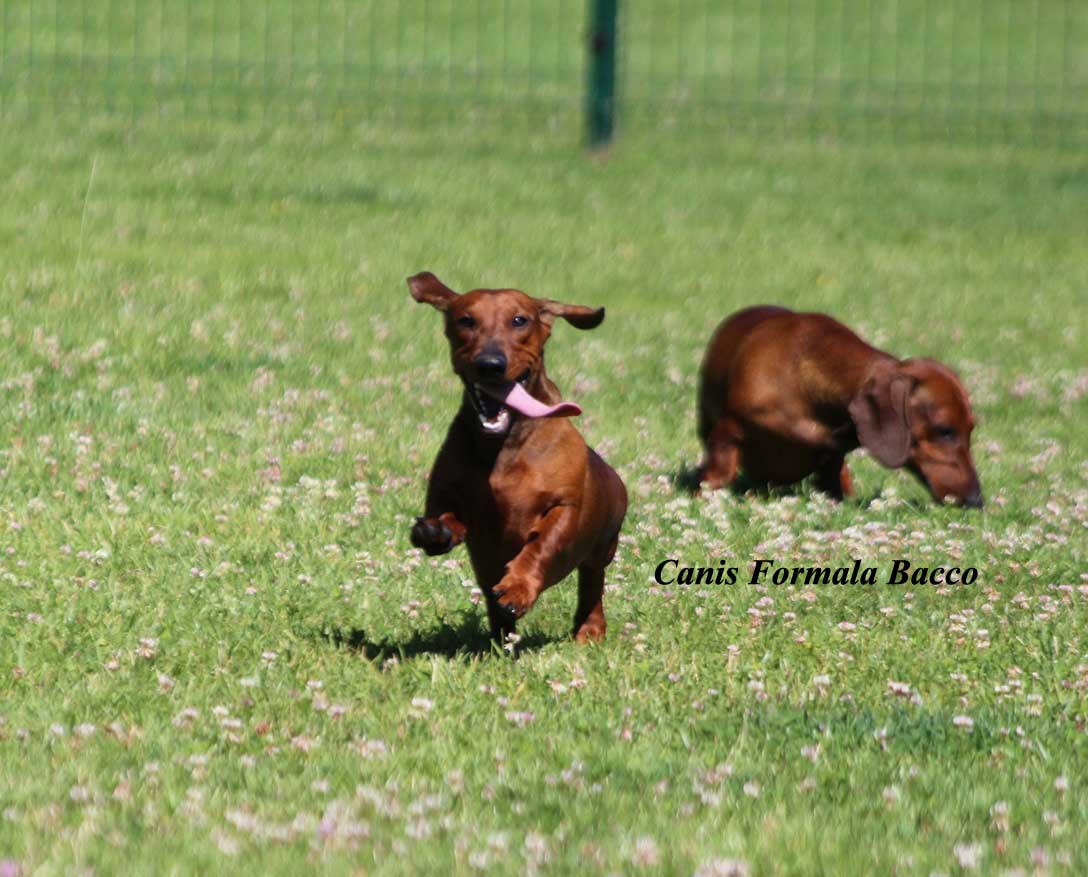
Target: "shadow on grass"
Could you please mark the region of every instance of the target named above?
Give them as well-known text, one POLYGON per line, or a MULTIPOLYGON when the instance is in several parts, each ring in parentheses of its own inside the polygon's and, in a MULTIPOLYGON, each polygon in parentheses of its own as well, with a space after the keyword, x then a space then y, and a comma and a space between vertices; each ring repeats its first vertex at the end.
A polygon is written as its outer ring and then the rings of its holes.
MULTIPOLYGON (((435 655, 453 659, 463 657, 478 657, 491 654, 505 658, 508 654, 492 640, 475 615, 464 615, 458 623, 443 622, 440 626, 424 631, 413 632, 410 637, 402 640, 377 638, 358 628, 345 630, 335 629, 323 632, 322 636, 337 646, 360 652, 369 660, 380 661, 393 657, 403 660, 426 655, 435 655)), ((538 649, 555 641, 552 637, 534 633, 522 636, 517 645, 516 654, 538 649)))
MULTIPOLYGON (((669 477, 674 489, 695 495, 699 490, 703 474, 703 465, 690 466, 683 463, 680 468, 671 473, 669 477)), ((724 488, 737 497, 750 493, 763 497, 779 495, 783 488, 771 488, 767 484, 752 481, 742 473, 730 484, 724 488)))
POLYGON ((669 477, 674 489, 688 493, 693 494, 698 490, 701 481, 703 468, 701 465, 689 466, 686 464, 681 464, 680 468, 671 473, 669 477))
MULTIPOLYGON (((774 485, 753 480, 742 472, 732 483, 723 488, 736 497, 750 496, 764 500, 793 496, 809 497, 820 492, 809 478, 791 485, 774 485)), ((699 492, 703 470, 701 465, 690 466, 683 463, 679 468, 668 474, 670 481, 675 490, 694 495, 699 492)), ((844 505, 851 505, 866 509, 875 501, 881 498, 881 491, 877 489, 863 496, 858 494, 842 501, 844 505)), ((907 503, 908 507, 917 511, 923 511, 926 505, 925 501, 914 501, 908 498, 907 503)))

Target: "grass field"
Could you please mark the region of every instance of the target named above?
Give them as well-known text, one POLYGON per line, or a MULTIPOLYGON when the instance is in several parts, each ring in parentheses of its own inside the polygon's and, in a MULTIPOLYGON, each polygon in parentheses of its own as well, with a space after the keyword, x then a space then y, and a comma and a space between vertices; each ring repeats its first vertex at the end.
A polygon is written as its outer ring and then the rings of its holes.
POLYGON ((936 127, 980 131, 984 118, 1025 140, 1062 138, 1038 118, 1084 118, 1085 15, 1070 2, 1019 3, 706 0, 682 21, 645 0, 624 4, 621 139, 605 159, 576 151, 585 59, 582 3, 348 3, 338 0, 153 3, 0 0, 0 181, 0 875, 95 873, 398 874, 551 873, 753 875, 1088 873, 1088 664, 1085 611, 1088 594, 1088 161, 1072 152, 788 146, 777 135, 796 111, 900 135, 910 113, 936 113, 936 127), (605 599, 610 635, 599 648, 568 641, 574 583, 549 591, 524 624, 520 659, 491 649, 464 552, 429 561, 407 545, 432 460, 459 399, 437 317, 409 300, 404 277, 427 268, 458 288, 495 284, 609 309, 603 328, 583 335, 560 325, 549 347, 548 373, 586 409, 579 428, 626 478, 633 504, 605 599), (860 499, 836 507, 806 489, 795 495, 690 497, 676 483, 695 462, 694 376, 710 331, 728 311, 760 301, 832 312, 894 352, 941 357, 963 373, 980 421, 974 450, 989 502, 982 515, 933 506, 908 476, 856 460, 860 499), (878 565, 885 580, 893 559, 980 569, 975 586, 656 586, 653 568, 670 556, 686 564, 878 565), (764 139, 657 132, 668 120, 732 125, 732 111, 763 122, 764 139), (426 125, 385 127, 387 113, 426 125))
POLYGON ((0 873, 17 873, 417 873, 935 874, 1088 871, 1088 627, 1088 355, 1088 162, 1073 154, 829 148, 734 142, 693 157, 681 143, 624 141, 604 161, 521 138, 490 148, 462 147, 440 136, 320 126, 139 125, 62 118, 6 126, 0 160, 0 401, 0 873), (436 314, 410 302, 403 278, 426 268, 458 287, 513 284, 535 294, 609 308, 604 326, 589 334, 558 327, 549 347, 549 373, 586 411, 578 426, 625 478, 633 501, 605 603, 610 635, 600 648, 568 641, 574 582, 550 590, 523 624, 523 656, 491 652, 464 551, 430 561, 408 547, 408 526, 421 508, 427 471, 459 398, 436 314), (907 475, 855 460, 860 499, 837 506, 814 494, 694 499, 675 486, 676 475, 697 461, 693 398, 698 360, 714 324, 732 308, 764 301, 832 312, 893 352, 940 356, 964 375, 980 419, 974 450, 989 503, 981 515, 933 506, 907 475), (690 563, 877 564, 974 565, 981 575, 974 587, 656 587, 652 570, 668 556, 690 563))

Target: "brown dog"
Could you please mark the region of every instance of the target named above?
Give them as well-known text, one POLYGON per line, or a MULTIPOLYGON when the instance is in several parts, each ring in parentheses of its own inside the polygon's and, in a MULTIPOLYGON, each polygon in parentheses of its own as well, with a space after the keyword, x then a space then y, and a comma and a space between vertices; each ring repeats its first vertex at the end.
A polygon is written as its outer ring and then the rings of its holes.
POLYGON ((843 457, 861 445, 885 466, 909 468, 939 501, 950 498, 962 505, 980 509, 984 501, 969 447, 975 420, 964 388, 951 369, 930 359, 900 360, 869 345, 841 323, 823 314, 797 313, 779 307, 757 306, 734 313, 721 324, 712 338, 701 369, 699 396, 699 433, 706 450, 701 483, 712 489, 732 483, 741 468, 757 482, 789 485, 815 472, 818 485, 836 499, 853 495, 851 475, 843 457))
POLYGON ((430 555, 443 554, 465 541, 487 606, 492 636, 501 641, 515 630, 515 619, 529 611, 541 593, 577 568, 579 594, 573 632, 577 641, 603 640, 606 625, 602 604, 605 568, 613 559, 627 503, 625 486, 617 474, 591 449, 564 416, 581 412, 574 404, 561 402, 558 390, 545 373, 542 350, 557 316, 580 329, 591 329, 603 322, 604 310, 535 299, 515 289, 479 289, 459 296, 427 271, 407 280, 414 299, 444 312, 453 368, 464 384, 463 398, 431 473, 424 514, 411 529, 411 543, 430 555))

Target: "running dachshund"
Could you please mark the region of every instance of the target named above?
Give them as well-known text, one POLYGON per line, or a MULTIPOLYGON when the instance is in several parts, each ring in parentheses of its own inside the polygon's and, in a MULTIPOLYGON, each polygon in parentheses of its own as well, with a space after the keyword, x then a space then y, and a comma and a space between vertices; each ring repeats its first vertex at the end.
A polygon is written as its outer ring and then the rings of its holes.
POLYGON ((605 570, 614 556, 627 505, 626 488, 617 473, 588 446, 566 417, 582 413, 577 405, 562 401, 557 387, 545 374, 543 349, 557 317, 584 331, 600 325, 604 310, 533 298, 515 289, 479 289, 458 295, 432 274, 426 271, 407 280, 413 299, 442 311, 454 372, 463 383, 462 400, 430 476, 424 517, 418 518, 410 533, 411 543, 430 555, 445 554, 464 541, 486 602, 492 637, 503 642, 544 591, 578 569, 578 603, 572 632, 578 642, 603 640, 606 626, 602 603, 605 570))

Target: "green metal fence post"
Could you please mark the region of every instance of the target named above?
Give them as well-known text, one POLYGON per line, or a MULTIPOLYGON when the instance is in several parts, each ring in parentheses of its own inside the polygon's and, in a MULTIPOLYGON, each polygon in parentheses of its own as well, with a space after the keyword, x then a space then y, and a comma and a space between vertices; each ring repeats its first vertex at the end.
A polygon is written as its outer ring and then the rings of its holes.
POLYGON ((589 57, 589 74, 587 104, 587 133, 588 145, 592 148, 602 147, 609 142, 613 134, 615 101, 617 14, 618 0, 590 0, 589 57))

